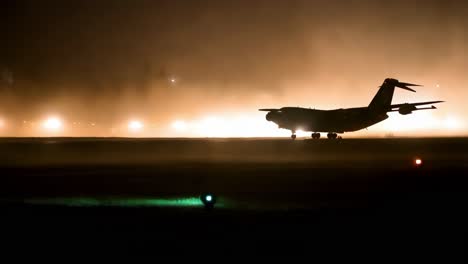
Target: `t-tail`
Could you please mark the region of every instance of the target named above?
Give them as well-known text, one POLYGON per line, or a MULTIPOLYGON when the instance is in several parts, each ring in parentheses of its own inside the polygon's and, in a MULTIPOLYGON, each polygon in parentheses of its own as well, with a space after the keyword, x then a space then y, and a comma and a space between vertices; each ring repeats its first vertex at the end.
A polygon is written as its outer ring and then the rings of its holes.
POLYGON ((415 84, 400 82, 397 79, 387 78, 380 87, 377 93, 372 100, 368 107, 370 111, 374 113, 381 114, 385 113, 391 110, 391 105, 395 88, 396 87, 404 89, 409 91, 416 92, 416 91, 408 87, 411 86, 422 86, 415 84))

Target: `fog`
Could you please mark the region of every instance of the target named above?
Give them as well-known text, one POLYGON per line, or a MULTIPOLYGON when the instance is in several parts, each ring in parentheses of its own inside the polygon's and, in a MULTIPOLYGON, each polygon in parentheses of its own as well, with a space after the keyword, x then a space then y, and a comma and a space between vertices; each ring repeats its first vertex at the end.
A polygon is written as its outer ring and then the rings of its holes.
MULTIPOLYGON (((395 91, 394 103, 440 100, 447 101, 430 113, 434 127, 415 131, 416 135, 436 133, 437 123, 450 118, 457 120, 457 129, 450 134, 465 135, 468 131, 466 99, 468 95, 467 52, 468 4, 464 1, 338 1, 246 1, 145 1, 141 0, 129 1, 45 1, 1 1, 0 6, 0 78, 0 117, 12 127, 23 127, 24 121, 33 122, 51 114, 59 115, 69 122, 96 123, 99 127, 88 131, 86 135, 100 135, 123 122, 137 118, 165 128, 175 120, 196 120, 208 116, 252 115, 260 122, 267 122, 257 108, 292 106, 300 106, 327 109, 368 105, 383 80, 388 77, 424 85, 414 93, 395 91)), ((148 136, 167 136, 168 130, 155 129, 148 136)), ((389 127, 382 126, 375 132, 382 135, 391 132, 389 127)), ((416 123, 419 117, 418 113, 406 119, 416 123)))

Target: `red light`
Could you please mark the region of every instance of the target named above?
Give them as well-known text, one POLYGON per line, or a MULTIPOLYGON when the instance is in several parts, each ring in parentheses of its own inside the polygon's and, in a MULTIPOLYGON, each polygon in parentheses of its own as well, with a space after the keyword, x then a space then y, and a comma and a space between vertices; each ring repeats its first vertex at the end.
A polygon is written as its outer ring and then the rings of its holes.
POLYGON ((414 163, 417 167, 418 166, 422 165, 422 160, 420 158, 416 158, 414 161, 414 163))

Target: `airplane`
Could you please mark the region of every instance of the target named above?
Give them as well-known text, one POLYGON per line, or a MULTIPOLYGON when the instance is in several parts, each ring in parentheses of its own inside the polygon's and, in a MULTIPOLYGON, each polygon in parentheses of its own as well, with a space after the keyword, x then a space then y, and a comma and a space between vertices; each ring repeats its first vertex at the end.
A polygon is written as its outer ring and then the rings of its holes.
POLYGON ((296 130, 311 132, 312 139, 320 139, 320 132, 327 133, 328 139, 340 139, 337 134, 342 134, 346 132, 354 132, 371 126, 385 120, 389 117, 386 113, 398 111, 402 115, 410 114, 414 111, 436 109, 436 106, 417 108, 419 106, 440 103, 445 101, 433 101, 413 103, 391 104, 394 92, 396 87, 410 91, 417 92, 409 87, 414 86, 423 86, 419 85, 403 82, 393 78, 386 78, 375 96, 367 107, 346 108, 346 109, 321 110, 299 107, 283 107, 278 109, 270 108, 259 109, 259 111, 267 111, 266 120, 276 123, 279 128, 291 130, 292 133, 291 138, 296 139, 296 130))

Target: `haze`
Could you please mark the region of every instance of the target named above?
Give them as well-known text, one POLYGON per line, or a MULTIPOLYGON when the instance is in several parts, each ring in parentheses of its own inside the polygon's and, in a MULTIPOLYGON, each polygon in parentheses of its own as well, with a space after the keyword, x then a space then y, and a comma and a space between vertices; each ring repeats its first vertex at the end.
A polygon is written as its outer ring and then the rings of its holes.
POLYGON ((143 0, 125 1, 1 1, 0 6, 1 33, 0 52, 0 136, 65 135, 70 136, 280 136, 290 134, 268 123, 258 108, 290 106, 300 106, 324 109, 367 106, 382 81, 388 77, 425 85, 413 93, 397 90, 393 102, 397 103, 436 100, 446 101, 433 111, 420 111, 408 116, 393 114, 382 123, 351 135, 358 136, 412 135, 417 136, 448 135, 466 135, 468 131, 467 114, 468 55, 467 51, 468 5, 465 1, 306 1, 177 1, 147 1, 143 0))

